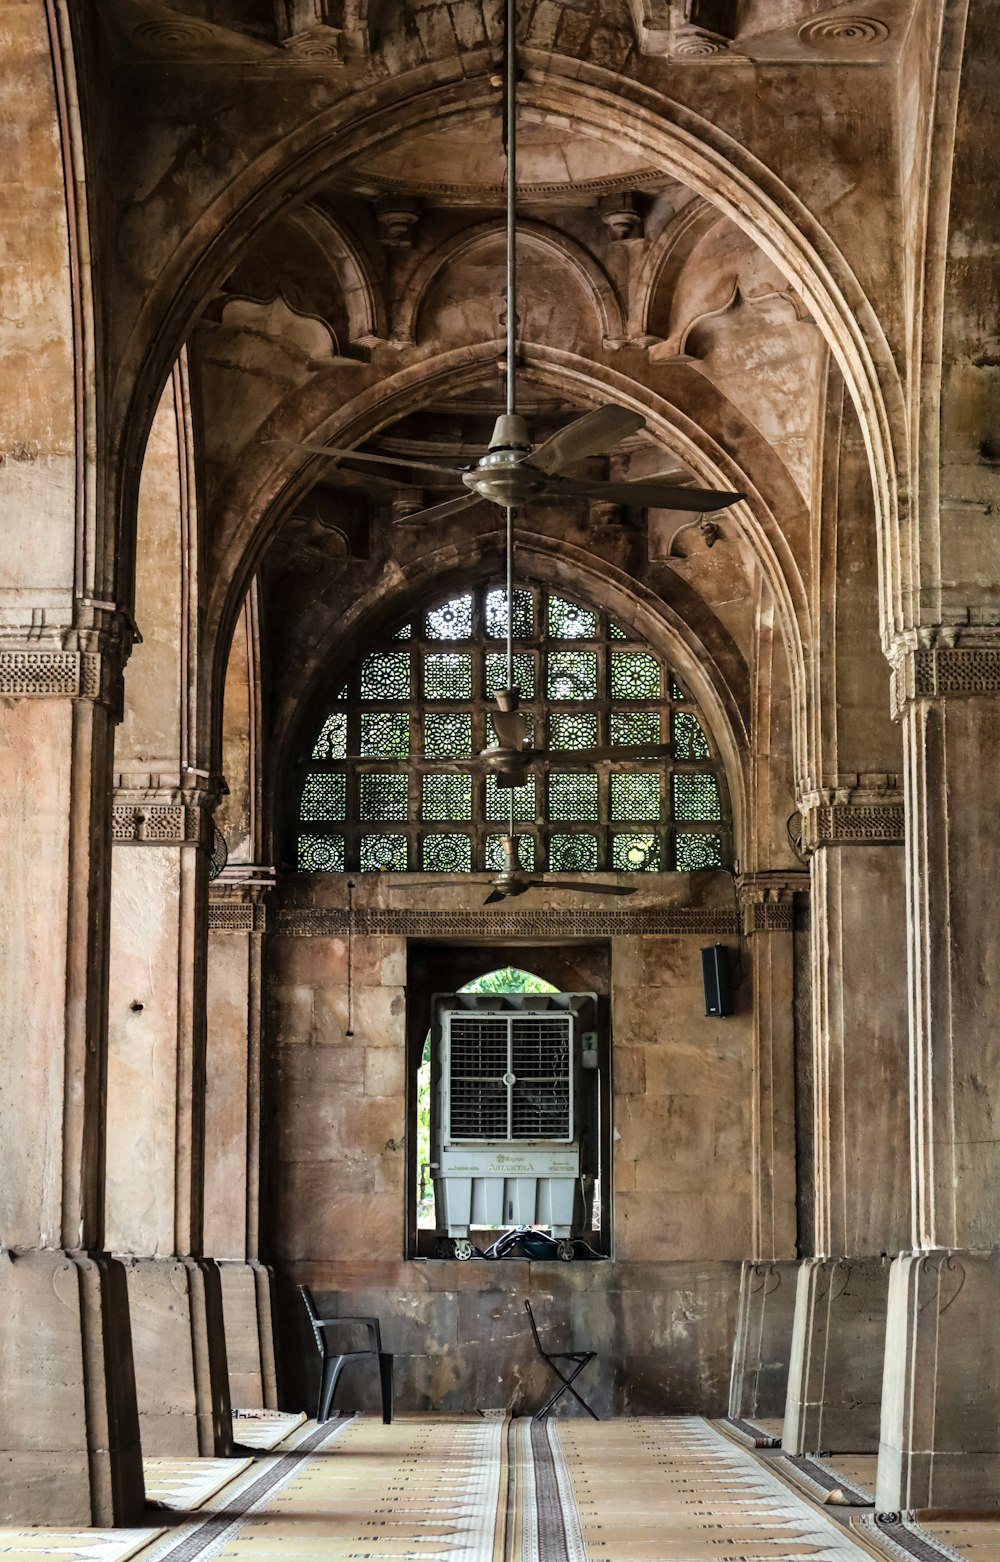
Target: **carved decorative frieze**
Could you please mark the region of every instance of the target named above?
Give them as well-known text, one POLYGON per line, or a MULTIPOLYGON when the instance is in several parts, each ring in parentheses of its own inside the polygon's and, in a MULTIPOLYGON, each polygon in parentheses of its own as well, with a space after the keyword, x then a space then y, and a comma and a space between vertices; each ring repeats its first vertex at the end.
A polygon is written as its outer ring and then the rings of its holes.
POLYGON ((837 778, 842 783, 835 787, 819 788, 804 795, 799 806, 802 823, 801 848, 807 853, 826 846, 899 843, 905 841, 905 806, 898 775, 873 774, 837 778))
POLYGON ((808 892, 810 875, 804 870, 781 870, 742 875, 737 882, 742 931, 747 937, 760 932, 792 932, 794 927, 794 894, 808 892))
POLYGON ((1000 639, 991 635, 987 641, 978 643, 937 644, 899 647, 892 659, 891 704, 893 718, 898 719, 910 703, 916 700, 1000 695, 1000 639))
POLYGON ((208 927, 210 932, 237 933, 251 932, 260 933, 266 931, 267 919, 266 906, 264 902, 251 902, 247 903, 231 900, 220 902, 210 900, 208 911, 208 927))
MULTIPOLYGON (((503 936, 508 937, 598 937, 605 936, 684 935, 708 937, 733 936, 738 929, 734 910, 707 908, 648 908, 631 911, 565 910, 441 910, 358 908, 353 915, 353 929, 359 933, 417 937, 503 936)), ((345 936, 350 929, 347 909, 281 908, 272 916, 271 929, 280 934, 299 936, 345 936)))

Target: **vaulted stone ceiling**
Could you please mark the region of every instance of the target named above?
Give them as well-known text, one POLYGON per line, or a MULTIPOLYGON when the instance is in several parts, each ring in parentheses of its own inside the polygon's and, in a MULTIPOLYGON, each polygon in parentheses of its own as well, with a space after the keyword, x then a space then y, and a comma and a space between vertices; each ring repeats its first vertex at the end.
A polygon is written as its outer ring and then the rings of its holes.
MULTIPOLYGON (((920 81, 922 36, 913 0, 828 8, 803 0, 576 0, 527 0, 519 7, 520 111, 518 339, 520 398, 536 441, 573 416, 611 399, 638 407, 648 427, 591 471, 744 489, 749 501, 699 529, 686 514, 540 502, 518 519, 523 566, 616 579, 662 609, 720 683, 738 728, 753 729, 753 672, 762 612, 777 615, 800 750, 811 741, 800 709, 819 625, 816 606, 824 465, 833 462, 866 544, 857 560, 870 610, 865 653, 876 650, 876 515, 859 426, 796 251, 795 228, 812 223, 840 247, 900 366, 909 347, 897 334, 909 166, 917 156, 919 128, 906 113, 908 83, 920 81), (785 202, 783 237, 745 193, 763 177, 785 202), (670 144, 656 130, 666 113, 673 124, 670 144)), ((160 288, 207 210, 218 211, 219 237, 184 278, 187 343, 199 437, 208 623, 224 660, 232 618, 254 573, 262 582, 274 722, 288 726, 304 686, 378 617, 408 609, 407 597, 500 565, 502 513, 489 504, 427 528, 416 512, 447 497, 426 474, 397 470, 398 487, 340 470, 294 446, 303 440, 360 446, 399 457, 477 459, 503 398, 504 262, 500 3, 271 0, 112 0, 100 17, 117 87, 122 321, 160 288), (267 197, 258 212, 240 191, 251 175, 267 197), (141 216, 144 246, 129 242, 141 216)))

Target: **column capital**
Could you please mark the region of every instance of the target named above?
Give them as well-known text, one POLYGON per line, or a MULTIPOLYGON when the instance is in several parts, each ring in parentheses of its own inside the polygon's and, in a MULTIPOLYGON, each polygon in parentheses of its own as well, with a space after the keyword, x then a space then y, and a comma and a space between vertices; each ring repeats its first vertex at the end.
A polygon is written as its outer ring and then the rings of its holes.
POLYGON ((210 932, 237 933, 266 931, 266 903, 276 883, 276 871, 273 867, 255 864, 228 864, 209 886, 208 928, 210 932))
POLYGON ((11 608, 0 602, 0 695, 10 698, 65 698, 92 701, 109 709, 116 721, 121 719, 123 704, 123 671, 133 644, 140 638, 131 615, 112 602, 81 598, 68 611, 60 607, 11 608))
POLYGON ((890 773, 872 772, 838 776, 834 786, 817 786, 801 794, 798 807, 802 820, 802 850, 807 854, 828 846, 902 843, 905 839, 905 803, 899 775, 890 773))
POLYGON ((911 704, 918 701, 981 696, 1000 697, 1000 625, 967 623, 963 625, 941 625, 909 632, 896 640, 890 648, 889 657, 892 670, 890 699, 893 719, 899 720, 911 704))
POLYGON ((212 815, 220 796, 219 781, 192 769, 173 773, 121 773, 115 776, 112 813, 112 839, 115 844, 178 845, 208 846, 211 842, 213 827, 212 815))
POLYGON ((742 932, 747 937, 759 932, 791 932, 793 928, 794 896, 796 892, 809 892, 809 875, 806 869, 781 869, 760 871, 741 875, 736 880, 742 932))

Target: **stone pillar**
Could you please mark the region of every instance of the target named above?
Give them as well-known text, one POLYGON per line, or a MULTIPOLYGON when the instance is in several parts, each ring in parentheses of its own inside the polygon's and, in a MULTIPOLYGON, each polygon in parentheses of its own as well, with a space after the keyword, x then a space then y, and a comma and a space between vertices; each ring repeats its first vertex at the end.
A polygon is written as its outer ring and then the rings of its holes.
POLYGON ((811 898, 815 1148, 815 1247, 820 1254, 864 1256, 897 1251, 906 1243, 909 1213, 909 1185, 906 1158, 900 1151, 908 1137, 906 1039, 906 931, 904 911, 904 806, 894 775, 840 777, 843 786, 806 797, 803 804, 803 844, 810 857, 811 898))
POLYGON ((930 1506, 995 1506, 1000 1467, 1000 1380, 994 1360, 995 1321, 1000 1304, 1000 1137, 1000 943, 996 935, 996 887, 1000 882, 997 751, 1000 744, 1000 639, 995 631, 965 629, 899 648, 894 665, 894 704, 903 724, 906 764, 913 1210, 912 1251, 898 1259, 891 1290, 877 1500, 883 1509, 930 1506))
POLYGON ((878 1448, 885 1334, 890 1266, 888 1257, 856 1259, 806 1259, 799 1268, 782 1446, 788 1453, 845 1452, 874 1452, 878 1448))
POLYGON ((787 870, 743 876, 738 883, 743 933, 751 956, 753 977, 754 1041, 753 1139, 754 1257, 762 1260, 794 1257, 796 1248, 795 1065, 793 914, 794 893, 808 888, 807 874, 787 870))
POLYGON ((4 623, 0 645, 0 818, 3 822, 0 879, 2 965, 5 977, 0 1019, 0 1342, 5 1410, 0 1426, 0 1522, 107 1525, 132 1522, 142 1507, 143 1493, 126 1291, 121 1267, 98 1252, 103 1243, 104 1076, 106 1061, 108 814, 113 733, 129 636, 122 619, 104 604, 78 604, 72 622, 59 626, 56 612, 38 610, 31 630, 4 623))
POLYGON ((107 1185, 107 1239, 116 1251, 129 1255, 128 1286, 134 1313, 136 1380, 145 1452, 167 1455, 228 1454, 232 1445, 220 1279, 216 1263, 204 1257, 205 1073, 205 982, 207 943, 207 845, 214 797, 186 776, 142 776, 119 775, 114 804, 109 1023, 107 1185))
POLYGON ((273 1280, 270 1270, 259 1262, 261 1183, 261 1051, 263 950, 266 921, 266 898, 274 880, 273 869, 242 865, 225 869, 213 885, 209 910, 208 1013, 205 1198, 205 1242, 221 1264, 231 1399, 234 1406, 278 1408, 273 1319, 273 1280))
POLYGON ((731 1383, 729 1413, 732 1418, 754 1422, 782 1420, 785 1410, 799 1265, 794 1259, 781 1262, 746 1262, 742 1270, 739 1314, 731 1383))

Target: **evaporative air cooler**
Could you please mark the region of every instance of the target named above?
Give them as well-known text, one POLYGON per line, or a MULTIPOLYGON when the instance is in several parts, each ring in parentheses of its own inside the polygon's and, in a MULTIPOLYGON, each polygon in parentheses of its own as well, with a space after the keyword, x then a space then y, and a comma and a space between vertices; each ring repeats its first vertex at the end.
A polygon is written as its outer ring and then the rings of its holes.
POLYGON ((458 994, 435 995, 432 1031, 432 1171, 439 1234, 452 1240, 455 1257, 470 1256, 469 1227, 543 1226, 564 1243, 590 1232, 598 1154, 597 1004, 594 993, 526 994, 458 994))

